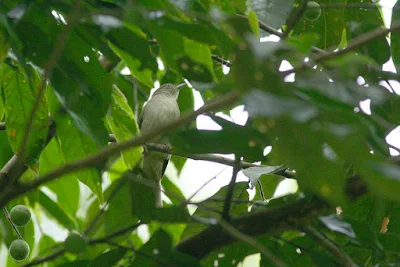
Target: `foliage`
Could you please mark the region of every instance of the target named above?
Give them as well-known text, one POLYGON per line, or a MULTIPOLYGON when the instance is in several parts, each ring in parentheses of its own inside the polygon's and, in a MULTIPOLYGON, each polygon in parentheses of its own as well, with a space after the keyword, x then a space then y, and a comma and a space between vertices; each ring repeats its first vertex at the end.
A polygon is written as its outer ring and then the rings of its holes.
MULTIPOLYGON (((398 86, 399 76, 394 72, 382 70, 383 64, 392 59, 397 71, 400 64, 400 0, 394 6, 390 30, 384 27, 381 7, 372 0, 319 0, 310 5, 304 0, 237 0, 233 1, 183 0, 102 0, 52 1, 5 0, 0 2, 0 205, 5 211, 0 218, 0 240, 16 259, 23 259, 30 247, 30 257, 20 263, 29 266, 185 266, 236 265, 252 254, 261 253, 260 266, 280 265, 285 266, 378 266, 398 265, 400 258, 400 159, 390 154, 397 149, 387 144, 386 137, 400 125, 400 102, 398 86), (186 197, 170 177, 164 177, 162 184, 168 200, 161 209, 153 207, 150 184, 140 179, 143 146, 155 136, 167 132, 170 136, 171 146, 147 145, 149 149, 173 155, 172 160, 179 174, 188 158, 212 161, 233 167, 232 182, 204 201, 196 202, 186 197), (182 90, 178 100, 182 115, 178 121, 147 135, 140 135, 137 118, 155 83, 181 83, 184 79, 192 86, 182 90), (228 111, 242 104, 250 117, 244 125, 237 124, 214 114, 228 111), (18 205, 29 206, 33 219, 19 228, 7 211, 18 205), (296 179, 299 187, 296 193, 273 198, 277 187, 287 179, 296 179), (222 128, 219 132, 196 128, 195 118, 203 112, 222 128), (50 222, 71 233, 65 241, 41 228, 50 222), (234 181, 242 168, 257 191, 253 199, 248 193, 249 183, 234 181), (207 104, 194 112, 194 93, 196 89, 207 104), (14 253, 15 242, 23 244, 22 252, 14 253), (148 239, 139 234, 138 228, 148 230, 148 239), (262 40, 266 36, 278 36, 280 41, 262 40), (235 154, 234 160, 214 154, 235 154), (189 212, 187 205, 198 207, 194 213, 189 212), (266 147, 272 148, 266 156, 264 152, 266 147)), ((20 265, 9 257, 1 266, 20 265)))

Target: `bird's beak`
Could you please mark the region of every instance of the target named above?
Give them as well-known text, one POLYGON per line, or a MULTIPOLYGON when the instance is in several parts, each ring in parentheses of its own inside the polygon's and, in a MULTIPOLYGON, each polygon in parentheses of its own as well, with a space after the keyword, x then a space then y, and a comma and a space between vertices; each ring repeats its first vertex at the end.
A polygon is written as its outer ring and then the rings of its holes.
POLYGON ((176 87, 178 88, 176 89, 180 89, 186 86, 188 84, 184 83, 180 83, 182 84, 178 84, 176 87))

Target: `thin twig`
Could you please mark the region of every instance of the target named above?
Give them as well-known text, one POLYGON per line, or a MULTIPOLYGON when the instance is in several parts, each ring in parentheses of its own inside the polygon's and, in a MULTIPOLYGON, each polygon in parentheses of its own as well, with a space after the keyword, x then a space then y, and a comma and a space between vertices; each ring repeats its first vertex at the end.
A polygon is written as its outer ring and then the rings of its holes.
POLYGON ((122 235, 130 231, 132 231, 138 228, 143 223, 140 221, 130 226, 123 228, 112 233, 108 235, 101 238, 94 239, 89 241, 88 243, 91 244, 103 243, 118 236, 122 235))
MULTIPOLYGON (((179 152, 175 151, 170 145, 161 144, 150 143, 145 146, 151 151, 155 151, 159 152, 173 155, 185 158, 189 158, 195 160, 201 160, 214 162, 233 167, 235 163, 235 160, 222 156, 211 154, 192 154, 179 152)), ((258 167, 262 167, 265 165, 262 165, 241 161, 240 166, 242 167, 240 168, 258 167)))
POLYGON ((309 62, 305 62, 287 71, 282 72, 282 75, 285 76, 289 75, 289 74, 301 71, 307 68, 316 63, 321 63, 330 59, 335 58, 350 52, 380 37, 384 36, 389 33, 393 33, 400 30, 400 22, 398 22, 393 24, 391 28, 378 28, 374 30, 370 31, 355 38, 350 42, 348 44, 345 48, 335 51, 338 47, 333 47, 327 50, 331 52, 323 54, 318 54, 310 59, 309 62))
MULTIPOLYGON (((259 28, 273 35, 280 37, 282 37, 283 33, 272 27, 263 22, 259 21, 259 28)), ((313 46, 312 49, 313 52, 316 53, 325 53, 327 52, 319 48, 313 46)), ((239 14, 237 14, 235 15, 241 18, 248 19, 246 16, 239 14)))
MULTIPOLYGON (((28 166, 24 165, 20 156, 14 155, 3 167, 0 172, 0 195, 6 195, 11 192, 14 188, 18 186, 17 181, 26 170, 28 166)), ((45 146, 50 142, 55 135, 55 126, 52 121, 50 124, 48 133, 45 146)))
POLYGON ((118 192, 126 182, 126 179, 122 179, 116 186, 112 191, 108 199, 94 219, 91 222, 91 223, 85 231, 83 235, 86 236, 93 230, 100 218, 105 211, 109 204, 116 195, 118 192))
POLYGON ((133 247, 129 247, 123 246, 119 244, 112 241, 106 241, 105 243, 109 244, 118 248, 126 250, 131 251, 137 254, 153 261, 158 265, 156 266, 171 266, 171 264, 164 259, 160 258, 158 258, 150 254, 145 253, 139 250, 137 250, 133 247))
POLYGON ((232 65, 233 64, 229 61, 225 60, 222 58, 218 56, 213 54, 212 57, 213 60, 222 64, 228 67, 231 67, 232 65))
POLYGON ((318 230, 313 227, 309 225, 304 225, 300 227, 299 228, 310 237, 316 240, 318 243, 320 245, 325 249, 333 254, 343 266, 350 267, 356 266, 356 265, 353 261, 349 255, 348 255, 331 241, 321 234, 318 230))
POLYGON ((45 257, 39 258, 36 259, 22 266, 23 267, 29 267, 41 264, 42 263, 47 262, 53 260, 54 260, 65 253, 66 252, 65 249, 61 249, 45 257))
POLYGON ((289 17, 287 21, 286 29, 283 33, 281 37, 282 38, 284 39, 288 37, 293 28, 297 25, 302 16, 304 12, 307 8, 307 4, 308 0, 302 0, 300 3, 299 7, 294 10, 294 12, 293 16, 289 17))
POLYGON ((227 192, 224 203, 222 215, 223 218, 228 221, 230 220, 230 216, 229 211, 230 213, 231 202, 233 197, 234 189, 237 177, 238 172, 240 171, 240 167, 241 157, 236 155, 235 156, 235 164, 233 168, 233 170, 232 177, 227 189, 227 192))
POLYGON ((19 239, 23 240, 23 238, 17 227, 13 222, 11 219, 10 213, 9 212, 6 206, 4 206, 3 209, 5 216, 8 221, 12 227, 14 231, 17 235, 19 239))
POLYGON ((217 178, 217 176, 219 176, 222 172, 226 170, 226 168, 224 168, 210 179, 207 181, 199 188, 188 198, 187 202, 190 202, 201 190, 211 182, 217 178))
POLYGON ((243 242, 248 244, 258 250, 265 257, 269 260, 276 266, 288 266, 288 265, 278 258, 269 250, 259 242, 259 241, 252 237, 241 232, 234 227, 229 223, 226 221, 222 219, 219 220, 219 225, 230 235, 236 239, 243 242))

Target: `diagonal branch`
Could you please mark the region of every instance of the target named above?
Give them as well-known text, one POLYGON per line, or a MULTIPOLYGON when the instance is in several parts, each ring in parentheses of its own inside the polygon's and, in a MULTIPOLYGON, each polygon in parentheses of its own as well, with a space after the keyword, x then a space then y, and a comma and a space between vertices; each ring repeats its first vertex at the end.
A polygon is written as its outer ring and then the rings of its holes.
MULTIPOLYGON (((286 229, 292 229, 293 224, 299 225, 307 223, 311 220, 314 219, 329 207, 327 203, 315 197, 311 198, 303 198, 292 203, 273 208, 267 209, 264 211, 254 213, 250 213, 236 218, 232 218, 230 222, 232 226, 238 229, 243 233, 250 236, 255 236, 264 234, 272 231, 286 229)), ((232 236, 221 230, 221 225, 214 225, 207 228, 201 232, 182 241, 176 245, 176 249, 181 252, 191 255, 197 259, 201 259, 208 255, 210 252, 236 241, 232 236)))
POLYGON ((331 241, 322 234, 316 229, 309 225, 304 225, 299 227, 299 230, 300 229, 310 237, 314 239, 325 249, 334 255, 341 264, 343 266, 350 267, 357 266, 353 261, 349 255, 348 255, 331 241))
POLYGON ((292 73, 298 72, 310 67, 310 65, 323 62, 336 57, 343 55, 352 51, 380 37, 387 35, 388 33, 392 33, 400 31, 400 22, 396 22, 389 28, 379 28, 361 35, 355 38, 344 48, 339 50, 335 47, 328 49, 330 52, 323 54, 319 54, 311 58, 309 62, 305 62, 287 71, 282 72, 282 76, 286 76, 292 73))
POLYGON ((288 266, 288 265, 278 258, 269 250, 264 246, 256 239, 243 233, 234 227, 226 221, 220 218, 219 223, 224 230, 230 235, 234 238, 238 240, 246 243, 250 245, 259 251, 262 255, 268 259, 276 266, 288 266))
POLYGON ((6 202, 15 197, 30 191, 63 175, 83 169, 97 166, 105 162, 110 157, 119 153, 124 150, 134 147, 142 145, 149 141, 155 137, 170 130, 175 129, 182 125, 190 122, 195 119, 198 115, 212 111, 218 110, 230 106, 239 99, 239 93, 235 92, 232 92, 215 100, 207 104, 195 111, 184 114, 178 119, 164 126, 158 128, 153 131, 141 136, 134 138, 122 143, 108 146, 100 151, 83 159, 73 161, 47 173, 34 180, 28 182, 22 183, 18 186, 13 186, 7 194, 0 194, 0 207, 7 203, 6 202))
MULTIPOLYGON (((263 22, 259 21, 259 28, 271 34, 276 36, 281 37, 283 36, 283 33, 274 28, 263 22)), ((325 53, 327 52, 317 47, 314 47, 313 45, 312 50, 315 53, 325 53)), ((241 18, 247 19, 248 18, 244 15, 238 14, 235 15, 241 18)))

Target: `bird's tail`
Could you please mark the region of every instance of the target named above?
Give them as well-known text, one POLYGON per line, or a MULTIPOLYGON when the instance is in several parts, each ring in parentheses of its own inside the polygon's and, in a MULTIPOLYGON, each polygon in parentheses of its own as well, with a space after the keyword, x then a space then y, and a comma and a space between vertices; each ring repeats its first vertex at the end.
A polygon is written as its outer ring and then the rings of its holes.
POLYGON ((152 188, 154 193, 155 203, 156 207, 162 207, 161 190, 161 182, 162 174, 164 167, 164 157, 160 157, 159 153, 155 154, 154 152, 151 152, 144 156, 143 169, 143 171, 145 179, 148 179, 154 182, 152 188))

